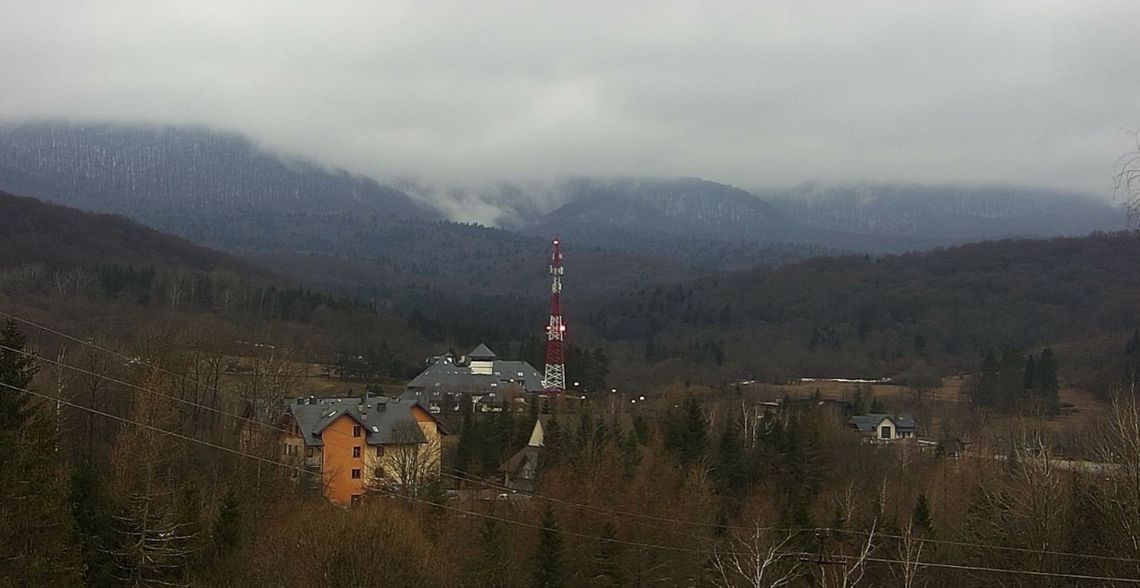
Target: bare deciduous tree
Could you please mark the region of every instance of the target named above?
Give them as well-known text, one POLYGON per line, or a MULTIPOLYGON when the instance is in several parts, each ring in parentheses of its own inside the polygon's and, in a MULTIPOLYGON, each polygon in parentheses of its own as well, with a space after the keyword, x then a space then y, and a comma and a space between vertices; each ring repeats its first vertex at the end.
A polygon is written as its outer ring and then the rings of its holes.
POLYGON ((1140 556, 1140 402, 1137 398, 1134 383, 1130 389, 1117 391, 1112 400, 1112 408, 1099 440, 1097 451, 1099 462, 1112 465, 1112 475, 1106 476, 1106 504, 1111 520, 1117 525, 1121 539, 1129 548, 1131 557, 1140 556))
POLYGON ((409 500, 417 500, 427 488, 438 480, 440 473, 440 460, 441 450, 438 435, 425 435, 416 421, 401 421, 395 427, 393 434, 393 444, 384 446, 383 453, 377 458, 372 484, 374 490, 396 493, 409 500))
POLYGON ((827 587, 850 588, 858 585, 864 578, 869 557, 876 547, 875 543, 877 523, 877 518, 873 521, 865 540, 859 544, 858 549, 853 555, 841 556, 838 561, 832 562, 822 570, 822 585, 827 587))
POLYGON ((1140 132, 1132 132, 1135 146, 1132 150, 1118 158, 1114 166, 1114 187, 1117 193, 1122 193, 1126 200, 1129 221, 1133 224, 1140 224, 1140 132))
POLYGON ((789 534, 779 541, 769 541, 769 535, 759 521, 755 521, 750 532, 743 536, 739 533, 733 533, 726 545, 713 551, 711 564, 714 573, 711 580, 714 585, 723 588, 732 588, 743 586, 754 588, 770 588, 788 585, 800 575, 798 552, 790 546, 794 536, 789 534))
POLYGON ((912 588, 915 584, 920 564, 923 547, 923 540, 914 533, 913 519, 907 523, 898 544, 898 562, 893 570, 901 584, 905 588, 912 588))
MULTIPOLYGON (((190 544, 194 536, 190 524, 179 520, 176 511, 172 480, 173 448, 167 437, 156 430, 168 428, 174 415, 169 406, 152 394, 141 391, 136 395, 132 419, 153 428, 124 428, 120 433, 113 461, 116 473, 116 484, 123 508, 113 517, 117 520, 116 530, 120 538, 111 554, 117 568, 116 578, 125 585, 138 586, 183 586, 184 567, 191 553, 190 544)), ((163 384, 154 369, 144 388, 154 390, 163 384)))

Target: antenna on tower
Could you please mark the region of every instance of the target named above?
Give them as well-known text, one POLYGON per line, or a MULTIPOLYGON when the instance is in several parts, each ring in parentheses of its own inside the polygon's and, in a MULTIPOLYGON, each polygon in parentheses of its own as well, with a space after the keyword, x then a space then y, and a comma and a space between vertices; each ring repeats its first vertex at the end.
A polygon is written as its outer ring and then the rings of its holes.
POLYGON ((564 392, 565 388, 564 359, 563 343, 566 327, 562 317, 560 305, 561 281, 563 273, 562 260, 559 237, 554 237, 552 244, 552 253, 549 268, 551 279, 551 301, 549 322, 547 328, 547 342, 543 386, 546 391, 564 392))

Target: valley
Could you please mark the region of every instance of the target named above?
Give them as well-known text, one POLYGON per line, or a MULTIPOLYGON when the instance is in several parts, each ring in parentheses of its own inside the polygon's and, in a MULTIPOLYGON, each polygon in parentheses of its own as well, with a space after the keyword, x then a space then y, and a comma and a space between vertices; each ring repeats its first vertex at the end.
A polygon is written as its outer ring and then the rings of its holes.
MULTIPOLYGON (((1088 481, 1084 473, 1130 471, 1119 458, 1137 399, 1127 393, 1140 370, 1140 240, 1101 207, 1068 195, 972 188, 889 188, 818 194, 797 204, 698 179, 576 180, 560 184, 550 210, 531 207, 503 229, 447 220, 443 210, 375 180, 269 155, 238 136, 200 129, 31 124, 0 133, 0 194, 1 402, 17 403, 21 468, 45 463, 37 506, 86 539, 47 533, 60 547, 61 573, 93 585, 113 584, 124 566, 154 582, 278 584, 324 579, 355 586, 354 570, 398 560, 400 585, 520 585, 544 566, 504 555, 529 553, 553 535, 567 543, 556 554, 574 584, 591 585, 602 552, 613 576, 667 584, 680 577, 706 578, 708 557, 745 557, 737 541, 751 531, 763 537, 777 564, 808 583, 814 575, 796 562, 821 549, 851 562, 867 546, 889 555, 922 540, 928 562, 1025 573, 1017 554, 1032 553, 1048 577, 1128 578, 1135 554, 1119 545, 1129 532, 1113 509, 1132 504, 1122 476, 1088 481), (536 390, 469 353, 484 344, 515 370, 544 366, 549 305, 551 232, 565 241, 566 392, 536 390), (148 519, 159 529, 194 529, 164 545, 167 564, 138 565, 132 535, 148 519), (365 430, 362 445, 340 445, 358 429, 404 415, 424 431, 421 447, 365 430), (441 360, 450 378, 495 376, 494 383, 415 391, 408 384, 441 360), (360 550, 337 538, 362 525, 392 548, 360 550), (1033 502, 1001 503, 1005 495, 1047 496, 1054 522, 1043 528, 1033 502), (899 204, 916 190, 928 207, 899 204), (139 510, 137 496, 159 506, 158 514, 139 510), (283 549, 276 536, 306 538, 283 549), (330 422, 313 430, 309 412, 330 422), (77 512, 52 506, 66 496, 77 512)), ((892 582, 900 555, 865 567, 874 584, 892 582)), ((935 584, 962 578, 932 565, 922 573, 935 584)), ((965 583, 984 586, 994 577, 980 572, 965 583)))

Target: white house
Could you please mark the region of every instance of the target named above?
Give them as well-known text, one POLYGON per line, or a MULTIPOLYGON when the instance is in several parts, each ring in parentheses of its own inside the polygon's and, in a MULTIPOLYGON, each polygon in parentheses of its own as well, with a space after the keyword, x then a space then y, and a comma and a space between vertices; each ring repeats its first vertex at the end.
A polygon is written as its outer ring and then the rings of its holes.
POLYGON ((848 426, 855 429, 868 437, 874 442, 886 442, 915 438, 915 424, 913 418, 909 415, 893 415, 877 413, 863 415, 853 416, 848 421, 848 426))

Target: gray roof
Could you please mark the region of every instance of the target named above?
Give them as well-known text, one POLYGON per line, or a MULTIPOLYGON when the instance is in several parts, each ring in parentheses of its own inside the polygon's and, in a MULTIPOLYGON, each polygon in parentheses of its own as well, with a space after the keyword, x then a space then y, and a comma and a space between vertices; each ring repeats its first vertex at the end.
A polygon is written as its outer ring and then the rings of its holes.
POLYGON ((362 396, 323 398, 312 397, 286 400, 286 412, 293 415, 300 429, 305 446, 322 446, 321 432, 327 427, 342 416, 347 416, 357 422, 366 433, 365 442, 370 445, 401 443, 423 443, 428 442, 412 412, 413 402, 396 400, 383 396, 368 396, 362 405, 362 396))
POLYGON ((902 414, 898 415, 893 415, 882 413, 872 413, 868 414, 853 416, 847 422, 859 431, 868 432, 874 431, 877 426, 885 419, 889 419, 894 423, 897 430, 902 431, 913 431, 915 426, 913 418, 909 415, 902 414))
POLYGON ((494 360, 497 356, 494 352, 489 349, 486 345, 482 343, 469 353, 468 357, 475 360, 494 360))
MULTIPOLYGON (((452 356, 442 356, 434 360, 426 369, 407 384, 408 390, 425 390, 444 389, 469 392, 480 391, 493 391, 517 384, 530 393, 543 391, 542 375, 533 367, 524 361, 493 360, 491 374, 472 374, 470 366, 458 365, 452 356)), ((482 345, 473 352, 486 347, 482 345)))

